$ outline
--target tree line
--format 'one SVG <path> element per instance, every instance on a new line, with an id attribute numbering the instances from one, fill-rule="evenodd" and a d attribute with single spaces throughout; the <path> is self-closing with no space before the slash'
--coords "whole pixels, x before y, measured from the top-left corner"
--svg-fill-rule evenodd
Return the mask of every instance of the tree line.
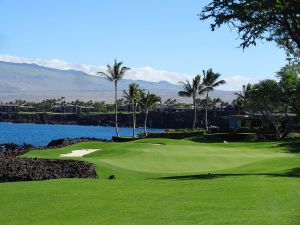
<path id="1" fill-rule="evenodd" d="M 234 101 L 234 105 L 240 112 L 244 113 L 247 111 L 251 113 L 259 112 L 272 126 L 277 139 L 281 139 L 287 136 L 292 130 L 296 128 L 296 122 L 295 115 L 300 116 L 300 80 L 299 76 L 300 72 L 300 64 L 288 64 L 279 71 L 277 73 L 277 79 L 269 79 L 263 80 L 255 84 L 250 84 L 244 85 L 241 92 L 235 93 L 237 97 Z"/>

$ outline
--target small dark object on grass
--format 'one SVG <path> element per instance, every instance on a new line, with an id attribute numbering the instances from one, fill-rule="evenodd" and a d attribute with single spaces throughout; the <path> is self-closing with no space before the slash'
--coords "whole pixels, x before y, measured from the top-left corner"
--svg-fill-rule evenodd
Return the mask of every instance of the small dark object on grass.
<path id="1" fill-rule="evenodd" d="M 115 175 L 110 175 L 107 179 L 111 180 L 115 180 L 116 179 Z"/>

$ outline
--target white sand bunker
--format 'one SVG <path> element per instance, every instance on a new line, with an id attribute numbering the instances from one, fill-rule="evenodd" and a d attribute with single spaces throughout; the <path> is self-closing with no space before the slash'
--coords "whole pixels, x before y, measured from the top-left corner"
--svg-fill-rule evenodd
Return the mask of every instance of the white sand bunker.
<path id="1" fill-rule="evenodd" d="M 156 145 L 159 146 L 163 144 L 158 143 L 152 143 L 152 145 Z"/>
<path id="2" fill-rule="evenodd" d="M 81 150 L 74 150 L 70 153 L 64 154 L 60 154 L 60 157 L 83 157 L 83 156 L 99 150 L 101 149 L 83 149 Z"/>

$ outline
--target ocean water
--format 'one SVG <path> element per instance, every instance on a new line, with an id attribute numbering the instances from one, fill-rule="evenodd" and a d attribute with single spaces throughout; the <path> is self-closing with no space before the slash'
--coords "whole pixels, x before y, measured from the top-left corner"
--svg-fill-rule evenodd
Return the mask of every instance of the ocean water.
<path id="1" fill-rule="evenodd" d="M 25 143 L 30 144 L 37 146 L 46 146 L 51 140 L 63 138 L 74 138 L 85 137 L 106 139 L 110 140 L 115 134 L 115 127 L 92 126 L 70 125 L 60 125 L 38 124 L 12 123 L 4 122 L 0 122 L 0 143 L 12 143 L 21 144 Z M 119 128 L 120 136 L 132 136 L 132 128 Z M 148 128 L 148 132 L 163 132 L 163 129 Z M 138 133 L 143 132 L 143 129 L 137 128 L 136 132 Z"/>

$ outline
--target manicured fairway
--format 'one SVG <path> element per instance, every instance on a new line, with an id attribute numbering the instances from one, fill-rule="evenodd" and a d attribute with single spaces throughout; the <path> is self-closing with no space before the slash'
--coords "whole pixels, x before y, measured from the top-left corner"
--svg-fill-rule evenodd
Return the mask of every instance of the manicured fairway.
<path id="1" fill-rule="evenodd" d="M 300 225 L 300 154 L 292 153 L 289 148 L 280 143 L 263 142 L 235 143 L 202 143 L 190 140 L 147 139 L 128 143 L 83 143 L 55 150 L 41 151 L 34 151 L 26 154 L 27 157 L 59 158 L 60 154 L 82 149 L 102 149 L 79 159 L 94 163 L 97 169 L 97 173 L 100 179 L 68 179 L 34 182 L 0 183 L 0 224 L 28 224 L 32 225 L 39 224 L 45 225 L 59 224 L 74 225 L 105 224 L 109 225 L 116 224 L 181 224 L 216 224 L 241 225 L 245 224 L 274 225 Z M 105 179 L 113 173 L 118 179 L 113 181 Z"/>

